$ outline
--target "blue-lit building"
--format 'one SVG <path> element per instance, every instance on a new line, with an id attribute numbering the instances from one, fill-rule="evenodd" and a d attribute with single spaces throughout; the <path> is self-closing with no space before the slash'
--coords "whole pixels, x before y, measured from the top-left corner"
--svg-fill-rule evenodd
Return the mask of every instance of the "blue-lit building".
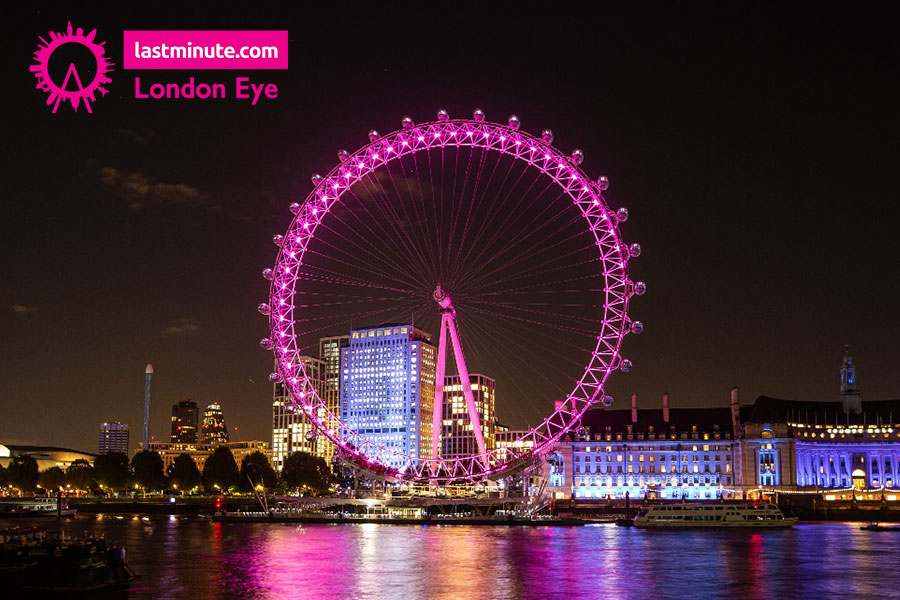
<path id="1" fill-rule="evenodd" d="M 632 498 L 687 499 L 714 499 L 732 496 L 735 483 L 733 466 L 737 459 L 733 435 L 732 409 L 669 408 L 668 395 L 664 395 L 662 409 L 637 409 L 634 397 L 631 410 L 593 410 L 584 415 L 582 433 L 558 445 L 549 463 L 550 485 L 562 497 L 610 499 L 623 498 L 627 494 Z"/>
<path id="2" fill-rule="evenodd" d="M 749 406 L 739 406 L 736 387 L 732 390 L 730 407 L 671 409 L 665 394 L 662 410 L 639 410 L 633 397 L 631 410 L 591 410 L 583 416 L 581 432 L 561 441 L 544 462 L 549 484 L 558 497 L 591 498 L 635 498 L 688 499 L 745 498 L 769 491 L 794 492 L 819 492 L 833 490 L 882 490 L 885 501 L 900 501 L 894 490 L 900 486 L 900 400 L 861 401 L 854 361 L 846 350 L 841 369 L 840 400 L 820 402 L 786 400 L 760 396 Z"/>
<path id="3" fill-rule="evenodd" d="M 431 453 L 436 351 L 432 345 L 428 334 L 410 325 L 383 325 L 378 327 L 355 330 L 351 332 L 349 345 L 340 349 L 340 417 L 346 428 L 341 435 L 349 443 L 360 442 L 351 437 L 348 431 L 356 432 L 360 438 L 381 449 L 363 449 L 368 456 L 384 464 L 401 470 L 409 466 L 404 456 L 427 458 Z"/>

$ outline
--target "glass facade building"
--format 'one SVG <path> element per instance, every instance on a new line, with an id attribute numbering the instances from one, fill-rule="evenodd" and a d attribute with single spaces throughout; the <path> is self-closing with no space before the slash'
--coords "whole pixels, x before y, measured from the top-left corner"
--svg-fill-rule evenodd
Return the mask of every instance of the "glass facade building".
<path id="1" fill-rule="evenodd" d="M 478 454 L 478 449 L 473 427 L 461 385 L 460 375 L 445 376 L 442 412 L 442 424 L 440 457 L 448 459 L 461 458 Z M 481 425 L 486 450 L 490 451 L 496 449 L 495 379 L 479 374 L 470 374 L 470 385 Z"/>
<path id="2" fill-rule="evenodd" d="M 430 335 L 410 325 L 384 325 L 378 327 L 352 330 L 348 346 L 341 348 L 340 373 L 340 417 L 347 429 L 341 431 L 342 439 L 353 444 L 352 431 L 378 448 L 365 450 L 369 458 L 401 470 L 409 466 L 407 457 L 427 458 L 431 452 L 432 414 L 434 399 L 436 349 L 430 344 Z"/>
<path id="3" fill-rule="evenodd" d="M 204 415 L 202 429 L 202 443 L 207 444 L 223 444 L 229 442 L 229 435 L 221 406 L 217 402 L 207 406 Z"/>
<path id="4" fill-rule="evenodd" d="M 173 443 L 183 443 L 194 444 L 198 443 L 198 432 L 199 410 L 197 404 L 189 399 L 185 399 L 172 406 L 171 429 L 170 441 Z"/>

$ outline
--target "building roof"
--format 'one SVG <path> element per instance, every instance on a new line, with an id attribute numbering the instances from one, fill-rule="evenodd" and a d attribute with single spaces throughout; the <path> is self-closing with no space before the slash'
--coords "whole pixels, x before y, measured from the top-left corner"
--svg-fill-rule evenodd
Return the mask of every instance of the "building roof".
<path id="1" fill-rule="evenodd" d="M 43 453 L 70 453 L 96 457 L 98 454 L 65 448 L 48 446 L 13 445 L 7 444 L 5 446 L 7 447 L 12 455 L 32 454 Z"/>
<path id="2" fill-rule="evenodd" d="M 655 433 L 669 432 L 674 425 L 676 432 L 691 431 L 695 425 L 698 432 L 713 432 L 716 425 L 721 433 L 732 433 L 731 407 L 701 408 L 669 408 L 669 422 L 663 420 L 663 409 L 637 409 L 637 423 L 632 422 L 632 409 L 619 409 L 615 410 L 601 409 L 589 410 L 582 419 L 582 424 L 590 429 L 593 434 L 604 434 L 608 426 L 613 433 L 624 433 L 631 424 L 633 433 L 648 432 L 651 425 Z"/>
<path id="3" fill-rule="evenodd" d="M 848 414 L 844 412 L 842 401 L 803 401 L 779 399 L 761 395 L 751 407 L 742 407 L 742 421 L 760 423 L 785 422 L 793 422 L 813 424 L 876 424 L 880 422 L 900 422 L 900 400 L 862 401 L 862 414 Z M 744 416 L 744 408 L 749 408 L 749 414 Z"/>

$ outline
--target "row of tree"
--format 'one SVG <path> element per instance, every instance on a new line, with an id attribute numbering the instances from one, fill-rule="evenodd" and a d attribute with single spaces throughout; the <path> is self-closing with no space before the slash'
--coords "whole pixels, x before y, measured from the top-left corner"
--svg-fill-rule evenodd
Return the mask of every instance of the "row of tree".
<path id="1" fill-rule="evenodd" d="M 178 455 L 166 471 L 160 455 L 154 451 L 140 451 L 129 461 L 124 453 L 111 453 L 98 456 L 92 465 L 83 460 L 75 460 L 66 470 L 55 466 L 39 473 L 37 462 L 30 455 L 14 457 L 7 468 L 0 467 L 0 487 L 10 486 L 24 493 L 34 492 L 39 486 L 45 490 L 69 489 L 90 491 L 100 489 L 113 491 L 137 488 L 147 491 L 171 490 L 189 492 L 202 489 L 213 494 L 239 490 L 247 492 L 259 486 L 266 491 L 284 493 L 319 494 L 327 492 L 335 481 L 334 475 L 322 458 L 303 452 L 296 452 L 287 457 L 281 473 L 276 473 L 263 452 L 255 452 L 245 457 L 239 468 L 231 451 L 225 447 L 218 447 L 206 461 L 201 472 L 192 456 L 186 453 Z"/>

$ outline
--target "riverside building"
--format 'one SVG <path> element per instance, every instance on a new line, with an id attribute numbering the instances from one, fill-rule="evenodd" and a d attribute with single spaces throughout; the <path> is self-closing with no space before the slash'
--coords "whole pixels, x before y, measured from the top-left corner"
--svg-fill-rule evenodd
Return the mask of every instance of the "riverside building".
<path id="1" fill-rule="evenodd" d="M 194 444 L 198 443 L 198 432 L 199 410 L 197 404 L 189 399 L 185 399 L 172 406 L 171 429 L 170 442 L 177 443 Z"/>
<path id="2" fill-rule="evenodd" d="M 664 393 L 662 409 L 638 409 L 633 395 L 631 410 L 592 409 L 583 416 L 581 432 L 561 441 L 543 462 L 550 486 L 558 498 L 649 498 L 695 500 L 756 497 L 765 492 L 835 492 L 832 498 L 842 497 L 839 492 L 875 492 L 887 502 L 900 501 L 896 488 L 900 485 L 900 400 L 861 401 L 855 365 L 847 349 L 840 369 L 840 401 L 798 401 L 759 396 L 751 406 L 740 406 L 737 388 L 732 389 L 730 407 L 713 408 L 671 408 Z"/>
<path id="3" fill-rule="evenodd" d="M 324 435 L 318 435 L 307 415 L 297 408 L 284 382 L 276 382 L 273 386 L 273 425 L 272 458 L 273 467 L 277 470 L 281 470 L 288 455 L 295 452 L 304 452 L 330 459 L 330 455 L 326 457 L 325 444 L 333 447 Z M 306 373 L 309 377 L 311 384 L 321 396 L 323 392 L 325 364 L 322 360 L 312 357 L 301 357 Z M 320 417 L 325 415 L 323 410 Z"/>
<path id="4" fill-rule="evenodd" d="M 461 458 L 478 454 L 478 449 L 475 434 L 464 395 L 460 375 L 445 376 L 442 410 L 441 457 L 447 459 Z M 496 449 L 495 379 L 479 374 L 470 374 L 470 385 L 480 421 L 486 452 Z"/>
<path id="5" fill-rule="evenodd" d="M 101 423 L 99 431 L 98 450 L 98 454 L 107 454 L 111 452 L 116 452 L 128 455 L 129 445 L 129 425 L 116 421 Z"/>
<path id="6" fill-rule="evenodd" d="M 375 446 L 363 450 L 369 457 L 389 466 L 402 470 L 410 466 L 402 456 L 427 458 L 431 450 L 432 426 L 432 410 L 434 399 L 436 349 L 430 344 L 430 335 L 410 325 L 385 325 L 351 331 L 349 346 L 341 348 L 340 375 L 340 417 L 347 429 L 341 431 L 341 437 L 349 443 L 357 443 L 362 438 Z M 359 440 L 352 437 L 351 431 L 359 434 Z"/>
<path id="7" fill-rule="evenodd" d="M 229 435 L 221 406 L 217 403 L 209 404 L 204 413 L 202 428 L 202 442 L 205 444 L 223 444 L 229 442 Z"/>

